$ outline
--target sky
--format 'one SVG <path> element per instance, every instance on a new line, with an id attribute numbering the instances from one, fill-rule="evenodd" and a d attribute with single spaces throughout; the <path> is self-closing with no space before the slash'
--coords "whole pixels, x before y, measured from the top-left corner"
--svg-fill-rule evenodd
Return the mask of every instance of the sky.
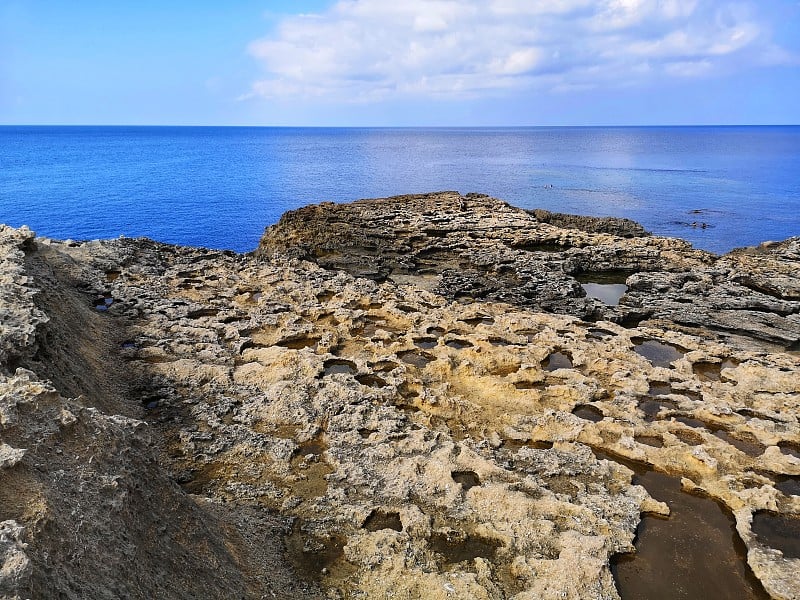
<path id="1" fill-rule="evenodd" d="M 0 0 L 0 124 L 260 125 L 271 126 L 497 126 L 761 124 L 800 124 L 800 0 L 343 0 L 339 1 L 217 0 Z"/>

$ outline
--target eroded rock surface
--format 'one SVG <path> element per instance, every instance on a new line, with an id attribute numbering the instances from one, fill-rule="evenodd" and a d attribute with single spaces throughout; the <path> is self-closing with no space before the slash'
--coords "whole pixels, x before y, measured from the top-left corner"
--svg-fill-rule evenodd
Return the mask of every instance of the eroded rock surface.
<path id="1" fill-rule="evenodd" d="M 0 495 L 13 488 L 23 501 L 0 500 L 0 595 L 25 597 L 37 589 L 74 598 L 79 587 L 93 585 L 94 597 L 229 597 L 430 598 L 617 598 L 610 558 L 631 551 L 640 514 L 669 512 L 631 479 L 632 471 L 610 457 L 634 460 L 681 479 L 684 489 L 713 496 L 733 513 L 753 570 L 773 598 L 800 598 L 799 561 L 752 527 L 767 514 L 800 519 L 800 384 L 798 356 L 784 348 L 795 343 L 797 240 L 717 257 L 623 224 L 584 222 L 583 228 L 560 228 L 489 197 L 448 193 L 313 207 L 290 213 L 267 232 L 257 255 L 245 256 L 127 239 L 71 244 L 38 239 L 14 230 L 1 231 L 3 298 L 13 298 L 14 321 L 35 326 L 22 338 L 16 327 L 3 329 L 0 347 L 17 349 L 3 356 L 0 426 Z M 628 300 L 613 308 L 586 296 L 574 273 L 628 270 Z M 684 296 L 702 320 L 672 319 Z M 684 281 L 658 293 L 655 276 Z M 114 549 L 86 553 L 101 541 Z M 744 322 L 757 312 L 759 325 Z"/>

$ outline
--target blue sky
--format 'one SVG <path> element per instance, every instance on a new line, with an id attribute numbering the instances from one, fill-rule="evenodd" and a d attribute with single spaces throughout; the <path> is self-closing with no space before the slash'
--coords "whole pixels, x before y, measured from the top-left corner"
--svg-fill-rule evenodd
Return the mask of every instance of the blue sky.
<path id="1" fill-rule="evenodd" d="M 111 124 L 381 126 L 684 124 L 800 124 L 800 2 L 794 0 L 474 0 L 212 1 L 0 0 L 0 124 Z"/>

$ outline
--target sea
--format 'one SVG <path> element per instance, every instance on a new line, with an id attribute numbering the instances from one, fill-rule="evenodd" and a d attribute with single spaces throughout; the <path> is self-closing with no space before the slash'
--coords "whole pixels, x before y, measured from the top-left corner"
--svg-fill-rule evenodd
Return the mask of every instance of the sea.
<path id="1" fill-rule="evenodd" d="M 84 126 L 1 126 L 0 131 L 0 222 L 15 226 L 28 225 L 41 236 L 72 240 L 145 236 L 164 242 L 246 252 L 254 249 L 265 227 L 277 222 L 283 212 L 313 203 L 449 190 L 486 193 L 520 207 L 589 215 L 625 217 L 638 221 L 655 234 L 684 238 L 699 248 L 719 253 L 743 246 L 800 235 L 800 126 L 694 127 L 369 128 L 172 127 Z"/>

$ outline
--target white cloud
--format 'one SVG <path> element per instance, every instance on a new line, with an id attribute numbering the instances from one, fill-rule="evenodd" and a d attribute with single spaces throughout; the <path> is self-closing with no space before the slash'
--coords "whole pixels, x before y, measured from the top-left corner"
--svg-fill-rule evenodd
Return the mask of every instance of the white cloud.
<path id="1" fill-rule="evenodd" d="M 368 102 L 398 95 L 461 98 L 520 89 L 563 91 L 635 84 L 662 77 L 700 77 L 766 63 L 793 59 L 769 40 L 769 30 L 758 20 L 755 4 L 715 0 L 341 0 L 321 14 L 286 17 L 271 35 L 250 43 L 249 53 L 259 61 L 265 73 L 242 98 L 324 98 L 336 101 Z"/>

